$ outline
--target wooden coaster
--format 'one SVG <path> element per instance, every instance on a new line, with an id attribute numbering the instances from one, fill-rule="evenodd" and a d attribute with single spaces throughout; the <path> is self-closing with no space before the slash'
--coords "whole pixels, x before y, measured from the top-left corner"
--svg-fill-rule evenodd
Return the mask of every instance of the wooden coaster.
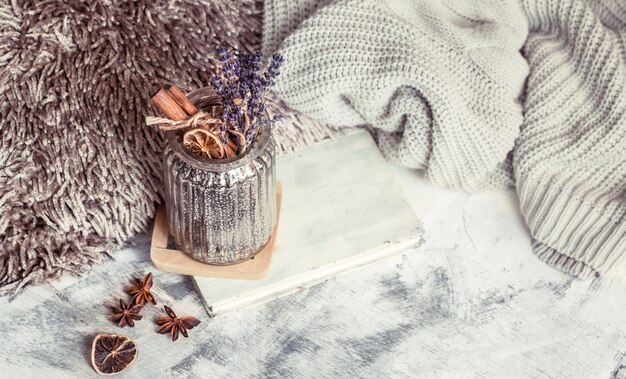
<path id="1" fill-rule="evenodd" d="M 282 196 L 282 184 L 276 181 L 276 224 L 272 236 L 263 249 L 252 258 L 240 263 L 231 265 L 210 265 L 195 260 L 188 256 L 180 250 L 168 249 L 169 228 L 167 221 L 165 206 L 161 206 L 157 213 L 153 230 L 150 254 L 154 266 L 161 271 L 178 273 L 187 275 L 211 277 L 234 279 L 257 280 L 263 279 L 267 275 L 271 260 L 279 221 Z"/>

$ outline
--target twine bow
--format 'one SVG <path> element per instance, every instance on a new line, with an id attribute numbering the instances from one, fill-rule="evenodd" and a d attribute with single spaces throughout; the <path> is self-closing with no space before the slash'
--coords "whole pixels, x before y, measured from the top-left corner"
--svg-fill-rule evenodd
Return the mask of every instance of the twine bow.
<path id="1" fill-rule="evenodd" d="M 207 125 L 221 123 L 221 119 L 216 118 L 205 112 L 200 111 L 184 120 L 172 120 L 167 118 L 148 116 L 145 121 L 148 126 L 154 125 L 158 125 L 161 130 L 168 131 L 182 129 L 192 127 L 197 127 L 203 125 Z"/>

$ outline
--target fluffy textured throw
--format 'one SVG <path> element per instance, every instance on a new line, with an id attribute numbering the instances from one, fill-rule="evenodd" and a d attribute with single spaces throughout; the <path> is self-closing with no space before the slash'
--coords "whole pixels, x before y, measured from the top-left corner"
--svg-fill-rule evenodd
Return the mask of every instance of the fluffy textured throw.
<path id="1" fill-rule="evenodd" d="M 534 252 L 544 261 L 581 278 L 606 271 L 616 264 L 626 264 L 626 45 L 626 7 L 622 0 L 583 1 L 579 0 L 478 0 L 470 1 L 386 0 L 265 0 L 263 48 L 266 53 L 279 51 L 287 60 L 276 92 L 288 105 L 317 120 L 338 126 L 368 125 L 374 129 L 379 146 L 389 159 L 406 166 L 423 169 L 434 183 L 472 191 L 514 185 L 519 196 L 521 210 L 533 237 Z"/>
<path id="2" fill-rule="evenodd" d="M 70 271 L 76 271 L 104 258 L 132 235 L 147 228 L 159 200 L 161 136 L 144 125 L 144 116 L 155 112 L 148 109 L 148 99 L 161 84 L 172 82 L 187 90 L 206 85 L 212 73 L 214 49 L 222 43 L 245 49 L 259 47 L 263 4 L 260 0 L 218 1 L 173 0 L 136 1 L 114 0 L 13 0 L 0 3 L 0 294 L 15 293 L 25 286 Z M 279 148 L 288 149 L 297 143 L 307 143 L 323 137 L 330 131 L 295 114 L 277 130 Z"/>

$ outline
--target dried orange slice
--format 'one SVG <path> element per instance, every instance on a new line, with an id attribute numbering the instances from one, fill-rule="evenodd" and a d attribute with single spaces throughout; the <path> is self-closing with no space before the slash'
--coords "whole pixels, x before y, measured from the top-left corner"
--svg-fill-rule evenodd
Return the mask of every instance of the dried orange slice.
<path id="1" fill-rule="evenodd" d="M 100 334 L 95 337 L 92 345 L 91 360 L 92 365 L 98 374 L 107 376 L 114 375 L 123 371 L 133 363 L 137 356 L 137 348 L 135 342 L 122 335 L 114 334 Z"/>
<path id="2" fill-rule="evenodd" d="M 225 153 L 225 149 L 220 140 L 216 135 L 203 128 L 196 128 L 186 132 L 183 136 L 183 145 L 194 153 L 202 155 L 208 158 L 215 158 L 220 159 L 224 157 Z"/>

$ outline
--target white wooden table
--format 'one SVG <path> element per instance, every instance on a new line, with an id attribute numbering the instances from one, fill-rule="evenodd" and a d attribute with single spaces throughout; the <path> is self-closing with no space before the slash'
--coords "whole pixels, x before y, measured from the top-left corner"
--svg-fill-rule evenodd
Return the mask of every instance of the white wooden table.
<path id="1" fill-rule="evenodd" d="M 251 308 L 208 319 L 189 277 L 156 272 L 150 265 L 146 236 L 136 238 L 137 246 L 115 253 L 115 260 L 97 266 L 80 278 L 66 277 L 53 285 L 31 288 L 12 302 L 0 298 L 0 378 L 75 378 L 97 377 L 88 361 L 91 340 L 98 332 L 121 332 L 139 342 L 138 362 L 120 377 L 403 377 L 535 377 L 626 378 L 626 286 L 616 278 L 578 281 L 547 266 L 532 256 L 528 234 L 517 208 L 514 192 L 490 192 L 467 194 L 436 188 L 409 170 L 394 169 L 425 226 L 425 242 L 417 249 L 259 307 Z M 121 330 L 107 320 L 108 304 L 121 294 L 128 277 L 154 271 L 159 304 L 168 303 L 179 313 L 200 316 L 202 323 L 189 336 L 173 343 L 165 336 L 156 334 L 152 320 L 160 310 L 148 306 L 135 328 Z"/>

